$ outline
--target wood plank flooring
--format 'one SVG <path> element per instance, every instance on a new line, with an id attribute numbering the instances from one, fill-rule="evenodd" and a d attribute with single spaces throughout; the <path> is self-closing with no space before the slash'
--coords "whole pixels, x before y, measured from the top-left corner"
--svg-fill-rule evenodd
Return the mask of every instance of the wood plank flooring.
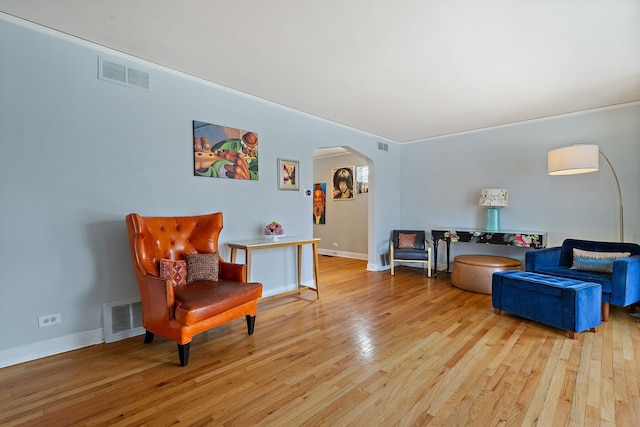
<path id="1" fill-rule="evenodd" d="M 492 311 L 490 296 L 461 291 L 451 286 L 447 276 L 429 280 L 419 268 L 399 267 L 393 279 L 388 272 L 365 272 L 366 262 L 341 258 L 320 257 L 321 300 L 312 292 L 259 303 L 255 334 L 247 337 L 245 319 L 238 319 L 194 338 L 188 367 L 180 368 L 175 343 L 157 337 L 152 344 L 143 345 L 143 336 L 87 348 L 0 369 L 0 425 L 68 426 L 79 425 L 311 426 L 316 425 L 339 426 L 533 426 L 640 426 L 640 326 L 624 309 L 612 307 L 610 321 L 602 324 L 597 333 L 582 333 L 575 341 L 565 337 L 565 332 L 506 314 L 497 315 Z"/>

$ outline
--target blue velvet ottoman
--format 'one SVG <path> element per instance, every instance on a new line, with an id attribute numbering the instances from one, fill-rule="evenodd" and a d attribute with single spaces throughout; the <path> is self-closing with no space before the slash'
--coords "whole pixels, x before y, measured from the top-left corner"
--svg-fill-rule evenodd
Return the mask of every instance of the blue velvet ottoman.
<path id="1" fill-rule="evenodd" d="M 503 311 L 567 331 L 570 338 L 574 339 L 577 333 L 587 330 L 595 331 L 601 322 L 601 306 L 602 292 L 600 284 L 529 272 L 512 270 L 494 273 L 492 277 L 492 304 L 496 313 L 499 314 Z"/>

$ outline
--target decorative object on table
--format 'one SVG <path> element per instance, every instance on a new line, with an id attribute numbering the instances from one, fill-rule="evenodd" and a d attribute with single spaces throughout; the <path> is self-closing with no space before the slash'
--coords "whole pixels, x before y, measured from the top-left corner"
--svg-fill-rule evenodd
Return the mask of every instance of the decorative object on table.
<path id="1" fill-rule="evenodd" d="M 299 185 L 297 177 L 299 173 L 299 162 L 297 161 L 278 158 L 278 190 L 299 190 Z"/>
<path id="2" fill-rule="evenodd" d="M 284 229 L 282 225 L 277 222 L 274 221 L 266 225 L 264 229 L 264 235 L 271 238 L 273 240 L 279 240 L 279 237 L 284 237 Z"/>
<path id="3" fill-rule="evenodd" d="M 332 180 L 333 184 L 332 197 L 333 200 L 354 200 L 355 198 L 354 183 L 355 185 L 354 174 L 355 166 L 346 166 L 344 167 L 336 168 L 331 170 L 332 174 Z"/>
<path id="4" fill-rule="evenodd" d="M 499 208 L 509 206 L 509 198 L 507 189 L 483 189 L 480 196 L 479 205 L 487 207 L 486 218 L 486 231 L 500 231 L 500 213 Z"/>
<path id="5" fill-rule="evenodd" d="M 325 224 L 326 204 L 326 183 L 317 183 L 314 185 L 313 198 L 313 224 L 321 225 Z"/>
<path id="6" fill-rule="evenodd" d="M 572 144 L 572 145 L 552 150 L 548 152 L 548 175 L 568 175 L 595 172 L 599 170 L 599 154 L 605 159 L 611 170 L 615 180 L 617 187 L 619 199 L 619 217 L 620 223 L 619 238 L 620 242 L 624 242 L 624 230 L 623 207 L 621 189 L 617 175 L 611 163 L 604 153 L 600 151 L 598 145 L 592 144 Z"/>
<path id="7" fill-rule="evenodd" d="M 197 121 L 193 121 L 194 176 L 212 177 L 233 179 L 258 180 L 258 133 Z"/>

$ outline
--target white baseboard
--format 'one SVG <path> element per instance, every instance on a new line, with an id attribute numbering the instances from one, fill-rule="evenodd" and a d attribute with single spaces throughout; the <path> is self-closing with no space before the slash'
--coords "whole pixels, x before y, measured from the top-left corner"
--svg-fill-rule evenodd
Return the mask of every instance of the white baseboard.
<path id="1" fill-rule="evenodd" d="M 323 255 L 341 257 L 346 258 L 363 260 L 367 260 L 368 258 L 367 254 L 356 253 L 350 252 L 331 250 L 323 249 L 318 249 L 318 254 Z"/>
<path id="2" fill-rule="evenodd" d="M 374 264 L 368 263 L 367 266 L 366 270 L 369 271 L 386 271 L 390 270 L 390 265 L 384 265 Z"/>
<path id="3" fill-rule="evenodd" d="M 354 259 L 364 260 L 368 260 L 368 255 L 359 253 L 348 252 L 323 249 L 318 249 L 318 255 L 333 256 Z M 368 271 L 379 271 L 386 270 L 390 268 L 389 266 L 379 266 L 375 264 L 368 263 L 366 269 Z"/>
<path id="4" fill-rule="evenodd" d="M 367 254 L 356 253 L 350 252 L 338 251 L 323 249 L 318 249 L 318 253 L 321 255 L 341 257 L 347 258 L 364 260 L 368 260 Z M 391 269 L 389 264 L 384 265 L 368 263 L 366 269 L 368 271 L 386 271 Z M 397 265 L 415 266 L 415 263 L 401 263 Z M 443 266 L 439 266 L 439 268 L 444 268 L 444 263 Z"/>
<path id="5" fill-rule="evenodd" d="M 103 328 L 92 330 L 48 340 L 34 343 L 19 347 L 6 350 L 0 351 L 0 368 L 9 366 L 77 349 L 103 343 L 104 339 Z"/>
<path id="6" fill-rule="evenodd" d="M 367 266 L 367 270 L 370 271 L 386 271 L 390 270 L 390 265 L 383 266 L 379 266 L 374 264 L 368 264 Z M 423 268 L 420 266 L 416 266 L 416 264 L 414 263 L 396 263 L 396 266 L 405 266 L 419 268 Z M 438 271 L 443 271 L 446 267 L 446 263 L 437 264 L 438 267 Z"/>

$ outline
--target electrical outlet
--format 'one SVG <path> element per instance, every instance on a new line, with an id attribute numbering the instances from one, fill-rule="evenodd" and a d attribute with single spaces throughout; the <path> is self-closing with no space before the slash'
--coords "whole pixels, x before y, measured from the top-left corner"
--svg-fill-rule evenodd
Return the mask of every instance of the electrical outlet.
<path id="1" fill-rule="evenodd" d="M 333 247 L 338 247 L 338 243 L 337 242 L 333 242 Z"/>
<path id="2" fill-rule="evenodd" d="M 42 316 L 38 318 L 38 323 L 39 327 L 43 327 L 50 326 L 56 324 L 61 323 L 61 315 L 60 313 L 57 313 L 53 314 Z"/>

